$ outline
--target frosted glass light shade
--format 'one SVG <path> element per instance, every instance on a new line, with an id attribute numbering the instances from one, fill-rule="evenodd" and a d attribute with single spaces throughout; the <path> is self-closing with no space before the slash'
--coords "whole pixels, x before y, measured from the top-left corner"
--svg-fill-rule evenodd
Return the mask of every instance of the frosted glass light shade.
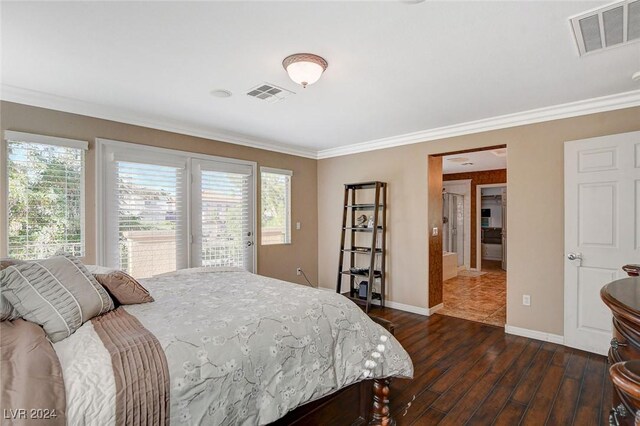
<path id="1" fill-rule="evenodd" d="M 307 85 L 311 85 L 318 81 L 328 64 L 324 59 L 316 55 L 310 54 L 295 54 L 286 58 L 283 62 L 283 66 L 292 80 L 306 88 Z"/>

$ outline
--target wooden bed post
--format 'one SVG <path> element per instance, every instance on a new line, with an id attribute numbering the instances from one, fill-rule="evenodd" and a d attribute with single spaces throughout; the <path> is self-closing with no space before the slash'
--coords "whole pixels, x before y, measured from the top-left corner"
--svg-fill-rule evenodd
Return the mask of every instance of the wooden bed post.
<path id="1" fill-rule="evenodd" d="M 369 425 L 374 426 L 392 426 L 396 424 L 390 412 L 390 403 L 389 399 L 390 387 L 391 378 L 385 378 L 383 379 L 374 379 L 373 386 L 373 392 L 372 417 Z M 372 315 L 368 316 L 375 322 L 383 326 L 390 334 L 394 335 L 395 331 L 395 326 L 391 321 Z"/>
<path id="2" fill-rule="evenodd" d="M 391 426 L 396 424 L 390 413 L 389 398 L 388 398 L 390 390 L 390 381 L 389 377 L 384 379 L 374 379 L 373 388 L 373 395 L 372 418 L 369 425 L 374 426 Z"/>

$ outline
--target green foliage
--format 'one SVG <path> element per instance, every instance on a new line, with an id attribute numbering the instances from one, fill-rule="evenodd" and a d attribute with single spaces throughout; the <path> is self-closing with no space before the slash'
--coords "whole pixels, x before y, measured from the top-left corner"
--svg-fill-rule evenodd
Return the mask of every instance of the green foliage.
<path id="1" fill-rule="evenodd" d="M 286 226 L 287 210 L 287 182 L 288 176 L 270 173 L 262 173 L 261 177 L 262 181 L 262 193 L 261 197 L 262 205 L 262 226 L 266 228 L 270 227 L 279 228 Z"/>
<path id="2" fill-rule="evenodd" d="M 9 184 L 8 204 L 9 214 L 9 240 L 10 256 L 20 258 L 39 258 L 53 254 L 61 248 L 77 255 L 82 255 L 81 214 L 81 188 L 82 168 L 81 153 L 67 148 L 44 145 L 11 142 L 8 146 L 9 162 L 8 170 Z"/>

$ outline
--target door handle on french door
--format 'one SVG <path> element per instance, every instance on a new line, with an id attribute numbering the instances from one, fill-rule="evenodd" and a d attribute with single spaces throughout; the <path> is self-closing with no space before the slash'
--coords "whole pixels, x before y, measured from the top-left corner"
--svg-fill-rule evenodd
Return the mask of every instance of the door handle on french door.
<path id="1" fill-rule="evenodd" d="M 575 260 L 582 260 L 582 254 L 580 253 L 574 253 L 572 252 L 567 254 L 567 258 L 572 261 Z"/>
<path id="2" fill-rule="evenodd" d="M 247 241 L 247 247 L 250 247 L 254 244 L 253 241 Z"/>

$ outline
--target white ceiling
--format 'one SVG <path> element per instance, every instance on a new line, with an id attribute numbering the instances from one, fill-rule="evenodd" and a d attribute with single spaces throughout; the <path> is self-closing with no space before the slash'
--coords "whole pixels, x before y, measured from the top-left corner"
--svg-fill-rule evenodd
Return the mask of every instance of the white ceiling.
<path id="1" fill-rule="evenodd" d="M 292 152 L 315 153 L 319 151 L 498 116 L 640 89 L 640 84 L 629 77 L 640 68 L 640 42 L 580 58 L 569 25 L 570 16 L 609 2 L 497 2 L 493 1 L 439 2 L 248 2 L 1 2 L 3 98 L 163 127 L 162 123 L 172 123 L 172 128 L 199 129 L 199 134 L 219 135 L 219 139 L 255 142 L 292 147 Z M 295 52 L 311 52 L 326 57 L 330 66 L 318 83 L 304 90 L 289 79 L 281 65 L 282 59 Z M 266 81 L 297 92 L 282 102 L 272 105 L 244 95 L 248 88 Z M 235 95 L 223 100 L 209 95 L 213 89 L 229 89 Z"/>
<path id="2" fill-rule="evenodd" d="M 506 153 L 501 156 L 495 155 L 493 150 L 480 151 L 443 156 L 443 174 L 460 173 L 482 171 L 503 169 L 507 169 L 507 159 L 506 150 L 501 150 Z M 463 165 L 463 163 L 473 163 L 471 164 Z"/>

